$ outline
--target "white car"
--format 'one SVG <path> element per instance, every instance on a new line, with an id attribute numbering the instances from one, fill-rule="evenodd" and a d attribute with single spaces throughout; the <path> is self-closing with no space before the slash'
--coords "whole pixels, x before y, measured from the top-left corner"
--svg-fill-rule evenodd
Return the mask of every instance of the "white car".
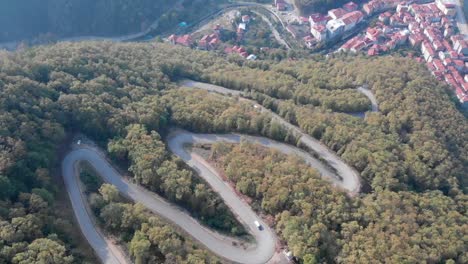
<path id="1" fill-rule="evenodd" d="M 77 143 L 77 145 L 80 145 L 81 144 L 81 140 L 78 140 Z"/>
<path id="2" fill-rule="evenodd" d="M 264 229 L 263 228 L 261 224 L 257 221 L 254 221 L 255 226 L 260 230 Z"/>

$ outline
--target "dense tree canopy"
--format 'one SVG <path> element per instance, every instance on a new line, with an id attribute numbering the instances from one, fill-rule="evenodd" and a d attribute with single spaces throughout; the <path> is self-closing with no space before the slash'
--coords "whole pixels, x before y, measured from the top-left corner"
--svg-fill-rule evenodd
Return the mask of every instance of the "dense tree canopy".
<path id="1" fill-rule="evenodd" d="M 378 263 L 423 262 L 434 263 L 452 260 L 462 263 L 467 261 L 465 231 L 467 221 L 466 212 L 460 206 L 466 205 L 461 196 L 456 197 L 455 201 L 445 196 L 439 191 L 431 191 L 420 193 L 403 191 L 399 192 L 384 191 L 361 197 L 349 198 L 342 192 L 333 189 L 330 184 L 320 179 L 316 171 L 298 158 L 292 157 L 248 143 L 233 145 L 219 143 L 212 145 L 209 157 L 235 185 L 237 190 L 252 199 L 254 208 L 273 217 L 276 221 L 276 230 L 287 243 L 293 252 L 307 263 L 315 263 L 307 261 L 354 263 Z"/>
<path id="2" fill-rule="evenodd" d="M 158 21 L 157 31 L 175 27 L 182 21 L 190 22 L 195 21 L 205 12 L 209 12 L 211 8 L 223 3 L 223 0 L 182 0 L 178 1 L 166 0 L 141 0 L 129 2 L 125 0 L 46 0 L 42 1 L 36 0 L 6 0 L 0 2 L 0 42 L 27 40 L 31 39 L 51 41 L 58 37 L 93 36 L 115 36 L 139 32 L 147 29 L 153 22 Z"/>
<path id="3" fill-rule="evenodd" d="M 281 141 L 291 137 L 267 115 L 256 112 L 253 107 L 237 99 L 178 87 L 177 80 L 188 78 L 224 85 L 229 88 L 248 91 L 250 97 L 294 123 L 332 149 L 362 175 L 364 187 L 360 197 L 351 198 L 320 180 L 315 172 L 297 160 L 259 149 L 223 151 L 216 157 L 241 192 L 252 198 L 255 208 L 273 216 L 272 223 L 289 246 L 306 264 L 315 261 L 342 262 L 411 262 L 422 259 L 430 263 L 447 261 L 466 262 L 466 195 L 468 163 L 468 124 L 442 83 L 437 82 L 422 66 L 408 59 L 396 57 L 367 58 L 336 55 L 327 59 L 319 56 L 306 60 L 276 62 L 268 61 L 247 62 L 236 57 L 223 58 L 211 53 L 160 44 L 119 44 L 95 43 L 64 43 L 48 47 L 38 47 L 13 53 L 0 52 L 0 244 L 0 262 L 11 263 L 38 259 L 52 251 L 57 260 L 83 262 L 86 258 L 70 234 L 70 221 L 60 216 L 57 201 L 60 191 L 54 172 L 60 160 L 56 150 L 72 132 L 81 132 L 107 148 L 113 159 L 129 169 L 135 181 L 183 207 L 204 223 L 226 233 L 241 234 L 246 233 L 216 193 L 190 169 L 166 150 L 164 140 L 170 127 L 177 126 L 196 132 L 240 132 L 271 137 Z M 82 180 L 90 186 L 90 201 L 98 217 L 110 220 L 102 224 L 108 232 L 121 235 L 135 261 L 144 262 L 153 258 L 171 263 L 187 261 L 202 262 L 209 254 L 205 252 L 194 254 L 184 249 L 185 239 L 148 213 L 137 214 L 138 206 L 127 203 L 106 187 L 98 194 L 101 183 L 83 174 Z M 354 89 L 366 83 L 378 98 L 381 111 L 359 118 L 346 113 L 368 109 L 369 101 Z M 181 260 L 170 253 L 183 251 Z M 118 216 L 141 215 L 139 219 Z M 168 244 L 158 245 L 162 237 Z"/>

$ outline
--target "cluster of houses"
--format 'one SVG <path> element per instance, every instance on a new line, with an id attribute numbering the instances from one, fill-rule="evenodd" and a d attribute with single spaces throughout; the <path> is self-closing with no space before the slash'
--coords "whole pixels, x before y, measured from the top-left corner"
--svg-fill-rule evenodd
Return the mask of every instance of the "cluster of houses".
<path id="1" fill-rule="evenodd" d="M 311 29 L 310 31 L 313 37 L 309 36 L 304 38 L 304 39 L 309 46 L 312 41 L 323 42 L 340 36 L 354 28 L 356 25 L 364 19 L 364 13 L 358 10 L 358 5 L 353 2 L 349 2 L 340 8 L 329 10 L 327 15 L 317 13 L 309 16 L 309 21 Z"/>
<path id="2" fill-rule="evenodd" d="M 437 79 L 446 81 L 455 92 L 457 97 L 465 107 L 468 103 L 468 49 L 468 43 L 462 35 L 456 35 L 455 17 L 456 13 L 455 5 L 448 0 L 436 0 L 435 2 L 419 1 L 400 1 L 396 6 L 395 10 L 386 10 L 381 5 L 369 4 L 364 5 L 366 13 L 372 12 L 385 11 L 379 15 L 376 25 L 367 29 L 365 33 L 356 36 L 346 42 L 339 50 L 355 52 L 367 49 L 368 56 L 375 56 L 393 49 L 401 45 L 408 44 L 421 51 L 422 55 L 418 60 L 425 61 L 430 71 Z"/>
<path id="3" fill-rule="evenodd" d="M 450 85 L 463 105 L 468 107 L 468 41 L 461 35 L 456 35 L 457 29 L 455 24 L 456 8 L 452 0 L 371 0 L 362 6 L 361 11 L 356 3 L 350 2 L 339 8 L 329 10 L 327 14 L 311 14 L 308 19 L 311 35 L 304 38 L 307 43 L 312 45 L 318 42 L 325 42 L 333 38 L 340 38 L 350 31 L 366 17 L 377 17 L 378 21 L 361 33 L 345 42 L 339 50 L 355 52 L 366 51 L 369 56 L 373 56 L 388 52 L 399 46 L 409 45 L 421 51 L 422 57 L 416 59 L 426 62 L 428 68 L 437 79 L 443 80 Z M 207 50 L 219 48 L 221 28 L 217 27 L 212 34 L 203 36 L 198 42 L 198 48 Z M 248 53 L 245 48 L 238 46 L 229 47 L 223 46 L 225 54 L 238 54 L 247 59 L 256 59 L 255 55 Z M 172 43 L 190 47 L 196 45 L 190 35 L 177 36 L 171 35 L 168 40 Z M 243 16 L 237 28 L 237 36 L 238 40 L 242 38 L 250 20 L 250 16 Z M 275 7 L 285 5 L 283 0 L 274 0 Z"/>
<path id="4" fill-rule="evenodd" d="M 256 55 L 252 54 L 249 54 L 247 50 L 244 47 L 240 46 L 235 46 L 231 47 L 226 47 L 223 51 L 227 54 L 237 54 L 247 59 L 248 60 L 255 60 L 257 59 Z"/>
<path id="5" fill-rule="evenodd" d="M 193 39 L 192 35 L 188 34 L 183 35 L 179 36 L 174 34 L 168 37 L 167 41 L 175 45 L 181 45 L 186 47 L 195 48 L 203 50 L 212 50 L 219 49 L 222 43 L 221 38 L 221 33 L 223 29 L 218 23 L 213 29 L 213 31 L 209 34 L 203 35 L 200 40 L 196 41 Z M 223 45 L 224 49 L 223 49 L 226 54 L 237 54 L 249 60 L 254 60 L 258 58 L 253 54 L 249 54 L 245 48 L 241 46 L 233 46 Z M 251 18 L 249 15 L 243 15 L 241 18 L 241 22 L 238 24 L 236 32 L 237 34 L 237 42 L 242 40 L 247 29 L 247 24 L 250 22 Z"/>
<path id="6" fill-rule="evenodd" d="M 285 11 L 287 6 L 286 2 L 283 0 L 274 0 L 274 5 L 278 12 L 279 11 Z"/>

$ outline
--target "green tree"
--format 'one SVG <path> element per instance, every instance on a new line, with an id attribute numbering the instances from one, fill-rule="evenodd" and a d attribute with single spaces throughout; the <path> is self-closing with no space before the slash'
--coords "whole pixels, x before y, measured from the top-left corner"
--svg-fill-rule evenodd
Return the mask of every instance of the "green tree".
<path id="1" fill-rule="evenodd" d="M 22 264 L 36 263 L 39 264 L 43 263 L 58 264 L 65 264 L 73 262 L 73 257 L 67 254 L 65 247 L 55 241 L 45 238 L 35 239 L 29 246 L 28 244 L 26 251 L 16 254 L 13 259 L 13 263 Z"/>
<path id="2" fill-rule="evenodd" d="M 146 263 L 146 260 L 149 254 L 149 252 L 151 245 L 150 241 L 147 238 L 142 232 L 138 231 L 136 231 L 130 243 L 130 251 L 131 255 L 135 258 L 135 263 L 137 264 L 141 264 Z"/>
<path id="3" fill-rule="evenodd" d="M 110 184 L 105 183 L 99 188 L 99 192 L 102 196 L 105 201 L 109 203 L 113 202 L 117 202 L 119 199 L 119 192 L 116 187 Z"/>

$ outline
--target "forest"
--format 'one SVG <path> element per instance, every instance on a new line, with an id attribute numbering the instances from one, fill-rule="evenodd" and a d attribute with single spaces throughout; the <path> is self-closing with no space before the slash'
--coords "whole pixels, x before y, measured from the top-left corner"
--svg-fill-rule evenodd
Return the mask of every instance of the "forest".
<path id="1" fill-rule="evenodd" d="M 205 12 L 209 12 L 210 7 L 215 7 L 224 1 L 214 0 L 198 0 L 194 1 L 182 0 L 178 1 L 162 0 L 155 1 L 149 0 L 142 0 L 129 2 L 125 0 L 44 0 L 6 0 L 0 2 L 0 42 L 29 40 L 44 41 L 53 41 L 57 38 L 81 36 L 96 36 L 109 37 L 135 33 L 146 30 L 154 21 L 158 20 L 157 32 L 164 31 L 175 26 L 182 21 L 190 22 L 197 19 Z"/>
<path id="2" fill-rule="evenodd" d="M 409 59 L 400 57 L 369 58 L 358 56 L 335 55 L 328 58 L 317 56 L 305 60 L 263 61 L 248 62 L 232 56 L 225 58 L 215 54 L 162 44 L 84 42 L 29 48 L 12 53 L 0 51 L 0 263 L 39 263 L 46 254 L 54 255 L 55 263 L 75 263 L 92 262 L 85 246 L 73 232 L 73 216 L 61 213 L 64 196 L 59 173 L 60 151 L 74 133 L 82 133 L 106 149 L 115 162 L 130 172 L 135 181 L 184 208 L 206 225 L 225 233 L 245 236 L 245 231 L 215 192 L 180 160 L 165 148 L 164 139 L 171 127 L 180 127 L 195 132 L 239 132 L 284 140 L 287 133 L 278 130 L 268 115 L 258 113 L 235 98 L 179 88 L 178 81 L 186 78 L 213 83 L 248 92 L 250 97 L 284 117 L 326 145 L 361 174 L 364 186 L 359 197 L 350 197 L 317 177 L 317 173 L 299 160 L 256 147 L 213 146 L 212 158 L 242 193 L 252 198 L 254 208 L 273 217 L 273 227 L 302 263 L 330 262 L 335 263 L 386 262 L 467 263 L 467 192 L 466 172 L 468 168 L 468 123 L 443 83 L 435 81 L 423 66 Z M 196 263 L 197 258 L 215 259 L 209 252 L 201 251 L 164 221 L 115 195 L 111 187 L 89 179 L 93 186 L 91 191 L 97 216 L 112 220 L 104 227 L 127 245 L 135 262 L 152 259 L 171 264 L 175 259 L 167 252 L 181 249 L 180 263 Z M 368 109 L 370 103 L 354 89 L 363 84 L 369 85 L 380 103 L 380 112 L 366 114 L 364 119 L 346 113 Z M 124 223 L 113 215 L 138 211 Z M 163 245 L 156 240 L 167 236 L 175 239 L 173 245 Z M 147 255 L 148 248 L 153 249 L 158 255 Z M 148 236 L 150 229 L 159 235 Z"/>
<path id="3" fill-rule="evenodd" d="M 185 263 L 190 264 L 221 263 L 221 261 L 205 250 L 198 248 L 196 244 L 190 238 L 184 237 L 169 226 L 161 219 L 157 216 L 150 213 L 142 204 L 134 204 L 128 201 L 118 193 L 118 190 L 112 185 L 104 183 L 100 178 L 88 164 L 81 164 L 80 178 L 85 184 L 88 201 L 99 223 L 108 235 L 119 238 L 123 241 L 126 246 L 125 250 L 130 254 L 136 264 L 153 263 Z"/>

